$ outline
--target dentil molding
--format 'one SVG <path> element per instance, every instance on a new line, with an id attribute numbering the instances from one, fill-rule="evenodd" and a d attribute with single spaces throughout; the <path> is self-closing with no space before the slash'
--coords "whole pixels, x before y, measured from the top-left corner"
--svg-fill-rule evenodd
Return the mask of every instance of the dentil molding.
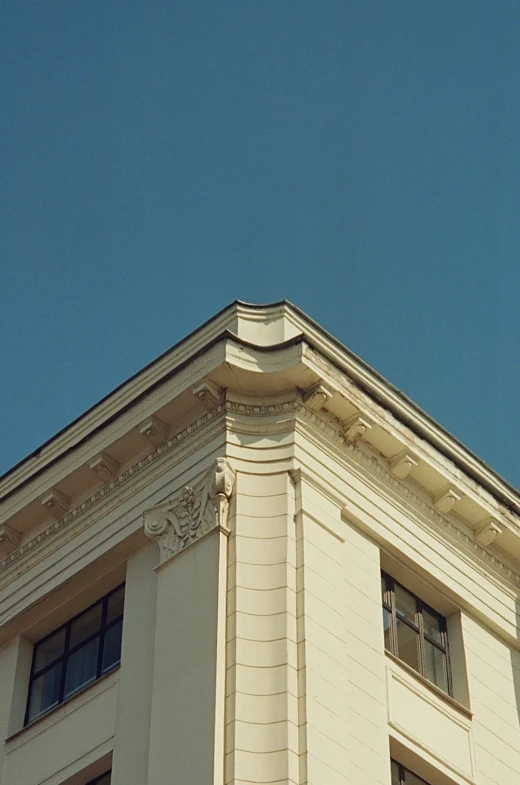
<path id="1" fill-rule="evenodd" d="M 159 545 L 161 565 L 213 530 L 219 529 L 228 535 L 227 523 L 230 499 L 235 479 L 235 472 L 225 458 L 218 458 L 206 478 L 201 490 L 197 492 L 191 485 L 182 488 L 178 497 L 166 504 L 157 506 L 143 513 L 145 534 Z"/>

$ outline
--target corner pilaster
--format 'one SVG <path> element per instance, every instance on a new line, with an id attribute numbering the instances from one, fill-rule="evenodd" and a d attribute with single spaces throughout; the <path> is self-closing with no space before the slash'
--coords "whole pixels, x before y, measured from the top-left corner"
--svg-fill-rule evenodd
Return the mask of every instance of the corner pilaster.
<path id="1" fill-rule="evenodd" d="M 225 640 L 225 610 L 228 530 L 227 521 L 235 474 L 227 460 L 219 457 L 202 482 L 185 486 L 167 503 L 143 512 L 145 534 L 159 546 L 159 563 L 155 570 L 157 574 L 157 594 L 149 762 L 147 785 L 168 785 L 172 782 L 195 782 L 201 785 L 223 785 L 224 760 Z"/>

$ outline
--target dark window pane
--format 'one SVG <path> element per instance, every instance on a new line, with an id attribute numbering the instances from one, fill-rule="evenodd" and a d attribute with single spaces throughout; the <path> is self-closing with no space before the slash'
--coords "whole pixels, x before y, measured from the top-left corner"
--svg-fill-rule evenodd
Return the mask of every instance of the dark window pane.
<path id="1" fill-rule="evenodd" d="M 384 637 L 384 641 L 385 649 L 392 651 L 391 638 L 391 613 L 385 608 L 383 608 L 383 617 Z"/>
<path id="2" fill-rule="evenodd" d="M 35 660 L 34 671 L 37 672 L 47 665 L 54 661 L 63 654 L 65 635 L 65 630 L 64 628 L 59 631 L 42 642 L 35 647 Z"/>
<path id="3" fill-rule="evenodd" d="M 425 677 L 446 692 L 448 692 L 448 688 L 446 662 L 446 654 L 428 641 L 424 640 L 425 650 Z"/>
<path id="4" fill-rule="evenodd" d="M 386 577 L 383 575 L 381 575 L 381 584 L 382 600 L 384 603 L 385 599 L 385 593 L 387 589 L 386 583 L 387 583 Z"/>
<path id="5" fill-rule="evenodd" d="M 396 611 L 398 618 L 402 618 L 406 619 L 415 625 L 416 623 L 416 598 L 402 587 L 396 584 L 395 587 L 395 595 Z"/>
<path id="6" fill-rule="evenodd" d="M 424 609 L 423 614 L 424 633 L 434 640 L 440 643 L 442 642 L 441 634 L 442 630 L 441 619 L 435 615 Z"/>
<path id="7" fill-rule="evenodd" d="M 31 721 L 41 714 L 58 704 L 61 677 L 62 663 L 60 662 L 33 681 L 31 689 L 28 717 L 28 721 Z"/>
<path id="8" fill-rule="evenodd" d="M 99 603 L 76 619 L 71 626 L 70 641 L 69 645 L 71 649 L 93 634 L 99 631 L 101 623 L 102 603 Z"/>
<path id="9" fill-rule="evenodd" d="M 417 671 L 419 671 L 419 649 L 418 645 L 419 641 L 419 637 L 417 633 L 405 624 L 397 620 L 397 641 L 398 647 L 397 656 Z"/>
<path id="10" fill-rule="evenodd" d="M 105 634 L 103 655 L 102 672 L 104 673 L 109 670 L 120 662 L 121 654 L 122 620 L 121 620 L 108 629 Z"/>
<path id="11" fill-rule="evenodd" d="M 392 785 L 400 785 L 399 766 L 395 761 L 391 761 L 391 771 Z"/>
<path id="12" fill-rule="evenodd" d="M 76 692 L 83 688 L 96 679 L 99 642 L 99 637 L 97 637 L 70 655 L 67 661 L 64 698 L 68 698 Z"/>
<path id="13" fill-rule="evenodd" d="M 123 614 L 125 587 L 123 586 L 110 595 L 107 601 L 107 623 L 109 623 L 116 618 Z"/>

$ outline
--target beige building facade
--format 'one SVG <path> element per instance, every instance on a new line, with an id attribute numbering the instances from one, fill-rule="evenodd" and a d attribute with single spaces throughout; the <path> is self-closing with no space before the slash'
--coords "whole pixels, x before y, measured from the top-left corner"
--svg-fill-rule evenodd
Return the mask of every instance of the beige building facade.
<path id="1" fill-rule="evenodd" d="M 0 479 L 0 785 L 425 785 L 515 785 L 520 782 L 520 498 L 518 493 L 388 383 L 290 303 L 256 306 L 237 302 L 228 307 L 89 411 Z"/>

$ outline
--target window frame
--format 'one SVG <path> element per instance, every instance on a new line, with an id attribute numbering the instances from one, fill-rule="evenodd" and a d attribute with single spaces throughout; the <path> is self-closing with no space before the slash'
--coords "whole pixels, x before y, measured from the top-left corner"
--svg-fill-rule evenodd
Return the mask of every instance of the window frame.
<path id="1" fill-rule="evenodd" d="M 23 727 L 27 727 L 64 703 L 79 694 L 120 665 L 120 658 L 103 672 L 103 662 L 106 633 L 124 619 L 124 596 L 122 612 L 107 622 L 107 615 L 109 598 L 125 586 L 123 582 L 80 612 L 52 631 L 34 644 L 32 658 Z M 99 637 L 95 678 L 69 695 L 64 697 L 67 673 L 67 664 L 71 656 L 86 646 Z M 34 681 L 61 663 L 60 683 L 57 703 L 42 711 L 30 720 L 29 715 Z M 71 648 L 70 644 L 71 626 L 80 618 L 88 613 L 98 605 L 101 605 L 101 617 L 99 628 Z M 63 648 L 62 653 L 36 671 L 35 667 L 39 646 L 65 629 Z"/>
<path id="2" fill-rule="evenodd" d="M 450 697 L 453 697 L 453 689 L 450 663 L 446 617 L 441 614 L 387 572 L 381 569 L 382 591 L 382 608 L 390 613 L 391 620 L 389 635 L 391 649 L 387 649 L 385 644 L 385 649 L 435 687 Z M 416 603 L 415 624 L 405 618 L 399 617 L 399 622 L 405 625 L 411 630 L 418 635 L 418 659 L 419 669 L 417 670 L 400 658 L 397 633 L 397 609 L 395 595 L 395 586 L 398 586 L 414 598 Z M 445 671 L 447 691 L 428 677 L 426 671 L 425 641 L 444 654 Z M 440 642 L 436 640 L 425 632 L 423 615 L 425 611 L 438 619 L 440 632 Z"/>
<path id="3" fill-rule="evenodd" d="M 391 757 L 391 767 L 394 763 L 398 768 L 399 785 L 407 785 L 406 778 L 406 774 L 408 773 L 419 780 L 421 785 L 429 785 L 429 783 L 417 774 L 396 760 Z"/>

